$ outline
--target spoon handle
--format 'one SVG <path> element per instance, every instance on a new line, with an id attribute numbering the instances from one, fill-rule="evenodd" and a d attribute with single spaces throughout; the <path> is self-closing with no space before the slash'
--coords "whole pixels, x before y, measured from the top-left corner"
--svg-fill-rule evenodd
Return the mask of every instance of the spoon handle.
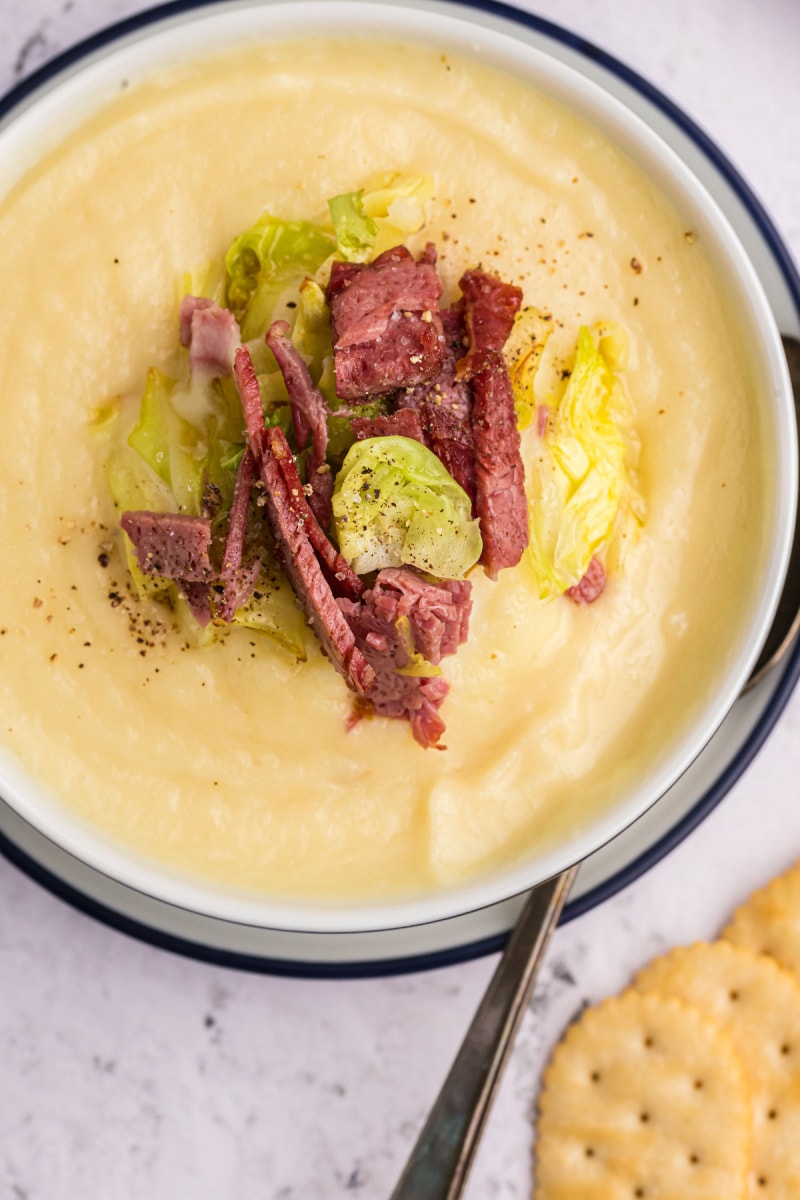
<path id="1" fill-rule="evenodd" d="M 495 972 L 394 1192 L 390 1200 L 458 1200 L 462 1192 L 502 1071 L 533 988 L 544 953 L 568 895 L 578 868 L 574 867 L 532 890 Z"/>

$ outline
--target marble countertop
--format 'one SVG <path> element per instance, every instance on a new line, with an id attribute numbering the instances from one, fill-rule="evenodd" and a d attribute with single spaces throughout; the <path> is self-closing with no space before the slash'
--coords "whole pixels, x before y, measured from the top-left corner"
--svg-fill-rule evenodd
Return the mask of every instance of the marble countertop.
<path id="1" fill-rule="evenodd" d="M 412 976 L 348 982 L 316 982 L 248 975 L 187 961 L 129 939 L 64 906 L 0 857 L 0 1200 L 250 1200 L 318 1200 L 355 1194 L 379 1200 L 390 1192 L 495 965 L 494 957 Z M 800 855 L 800 692 L 796 693 L 765 749 L 722 805 L 664 862 L 615 898 L 558 931 L 497 1100 L 466 1194 L 471 1200 L 528 1196 L 531 1182 L 531 1120 L 541 1067 L 552 1044 L 579 1006 L 621 988 L 637 966 L 668 945 L 714 935 L 737 902 Z M 794 1 L 673 0 L 670 6 L 639 0 L 528 0 L 528 7 L 603 46 L 663 88 L 715 138 L 759 194 L 795 255 L 800 260 L 800 89 L 797 66 L 800 8 Z M 0 92 L 24 77 L 50 57 L 111 22 L 146 8 L 143 0 L 4 0 L 0 9 Z"/>

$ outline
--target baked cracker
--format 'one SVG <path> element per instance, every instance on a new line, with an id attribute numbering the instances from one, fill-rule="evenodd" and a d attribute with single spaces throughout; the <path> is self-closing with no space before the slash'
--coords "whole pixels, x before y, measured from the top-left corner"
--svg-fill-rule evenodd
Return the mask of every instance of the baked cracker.
<path id="1" fill-rule="evenodd" d="M 753 1102 L 752 1165 L 749 1182 L 749 1195 L 767 1200 L 797 1200 L 800 1195 L 800 983 L 772 959 L 740 946 L 723 941 L 680 947 L 653 961 L 637 975 L 633 985 L 639 990 L 674 996 L 697 1008 L 715 1021 L 730 1037 L 744 1069 Z"/>
<path id="2" fill-rule="evenodd" d="M 544 1076 L 536 1150 L 536 1200 L 723 1200 L 744 1200 L 747 1194 L 751 1120 L 750 1098 L 741 1063 L 728 1036 L 701 1012 L 676 998 L 629 991 L 583 1013 L 557 1047 Z"/>
<path id="3" fill-rule="evenodd" d="M 800 861 L 795 866 L 756 892 L 736 910 L 728 926 L 724 929 L 722 937 L 728 941 L 771 956 L 800 980 Z"/>

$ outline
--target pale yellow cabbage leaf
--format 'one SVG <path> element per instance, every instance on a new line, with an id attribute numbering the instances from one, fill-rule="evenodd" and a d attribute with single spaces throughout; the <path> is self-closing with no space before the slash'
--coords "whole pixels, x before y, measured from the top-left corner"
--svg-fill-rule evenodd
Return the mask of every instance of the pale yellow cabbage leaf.
<path id="1" fill-rule="evenodd" d="M 615 374 L 609 359 L 616 365 L 623 359 L 624 334 L 616 328 L 613 345 L 605 340 L 611 336 L 604 327 L 594 335 L 587 327 L 580 328 L 573 372 L 559 402 L 549 406 L 547 428 L 537 441 L 535 454 L 528 463 L 530 544 L 525 556 L 542 599 L 554 598 L 581 580 L 594 556 L 605 550 L 623 525 L 628 537 L 632 526 L 638 528 L 644 517 L 644 507 L 633 473 L 638 455 L 633 410 L 622 380 Z"/>

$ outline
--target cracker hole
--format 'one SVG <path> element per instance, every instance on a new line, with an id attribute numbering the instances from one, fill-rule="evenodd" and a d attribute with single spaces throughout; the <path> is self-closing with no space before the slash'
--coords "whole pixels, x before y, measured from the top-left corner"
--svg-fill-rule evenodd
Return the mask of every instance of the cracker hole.
<path id="1" fill-rule="evenodd" d="M 595 1083 L 599 1082 L 601 1078 L 599 1071 L 593 1071 L 590 1076 L 591 1082 Z"/>
<path id="2" fill-rule="evenodd" d="M 769 1120 L 777 1120 L 778 1113 L 776 1109 L 773 1108 L 768 1111 L 767 1116 Z"/>
<path id="3" fill-rule="evenodd" d="M 764 1176 L 758 1176 L 757 1182 L 759 1187 L 767 1187 L 767 1178 Z"/>
<path id="4" fill-rule="evenodd" d="M 654 1044 L 654 1040 L 652 1036 L 649 1035 L 644 1038 L 644 1046 L 647 1048 L 652 1048 Z"/>
<path id="5" fill-rule="evenodd" d="M 588 1158 L 593 1158 L 595 1154 L 594 1148 L 590 1147 L 585 1147 L 585 1156 Z"/>
<path id="6" fill-rule="evenodd" d="M 790 1053 L 791 1048 L 790 1048 L 789 1044 L 785 1043 L 781 1046 L 781 1054 L 787 1057 Z"/>
<path id="7" fill-rule="evenodd" d="M 700 1157 L 696 1153 L 692 1153 L 689 1158 L 690 1164 L 694 1165 L 698 1165 L 700 1162 Z"/>
<path id="8" fill-rule="evenodd" d="M 729 992 L 729 996 L 730 1000 L 736 1002 L 739 998 L 739 991 L 734 989 Z"/>
<path id="9" fill-rule="evenodd" d="M 702 1079 L 695 1079 L 693 1086 L 695 1090 L 702 1090 L 704 1086 L 704 1083 Z"/>
<path id="10" fill-rule="evenodd" d="M 647 1124 L 650 1120 L 650 1114 L 646 1111 L 640 1112 L 640 1120 L 643 1124 Z"/>
<path id="11" fill-rule="evenodd" d="M 642 1187 L 637 1187 L 633 1192 L 634 1197 L 639 1198 L 645 1197 L 645 1189 Z"/>

